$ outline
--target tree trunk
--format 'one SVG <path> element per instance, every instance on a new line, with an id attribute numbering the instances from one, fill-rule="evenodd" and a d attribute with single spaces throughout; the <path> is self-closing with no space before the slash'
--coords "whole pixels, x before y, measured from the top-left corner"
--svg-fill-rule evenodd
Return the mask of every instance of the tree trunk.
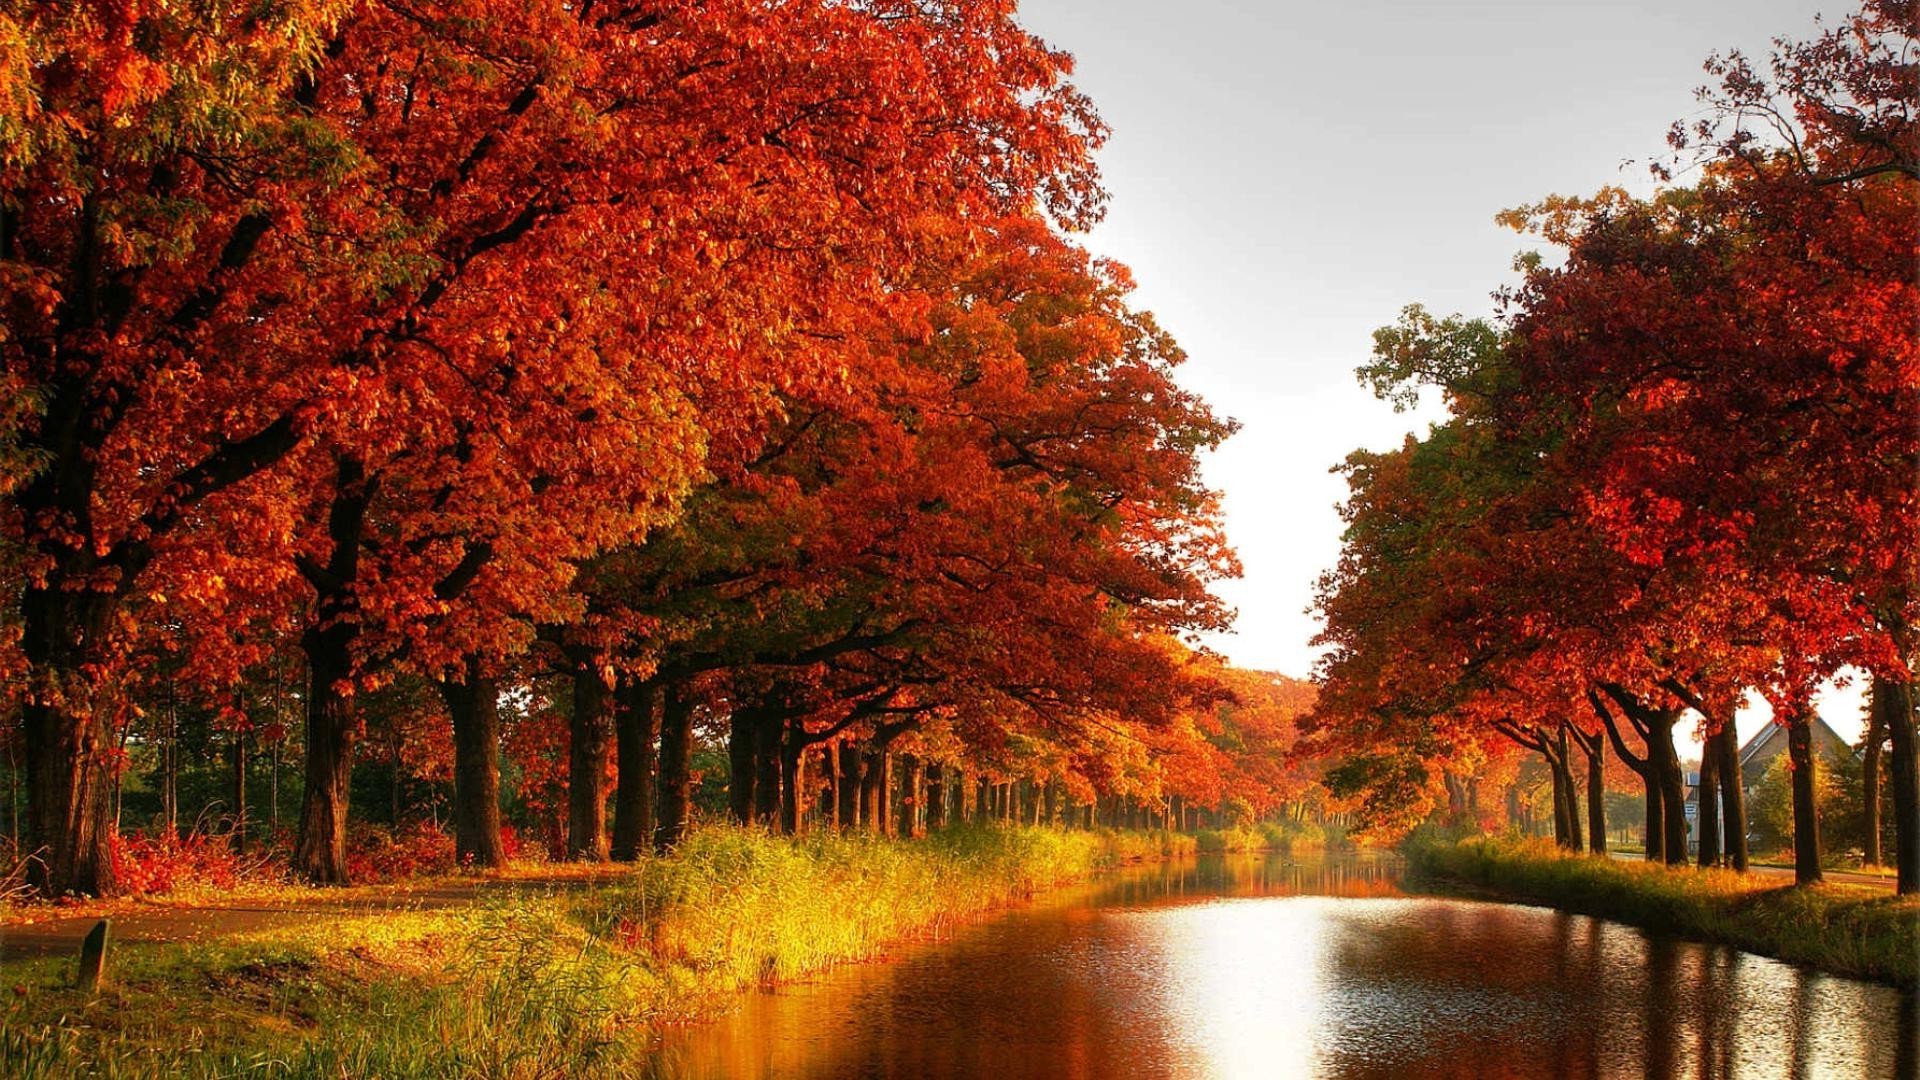
<path id="1" fill-rule="evenodd" d="M 1788 720 L 1789 751 L 1792 768 L 1792 790 L 1795 867 L 1796 884 L 1802 886 L 1820 883 L 1822 879 L 1817 811 L 1815 763 L 1811 743 L 1810 711 L 1801 707 Z"/>
<path id="2" fill-rule="evenodd" d="M 838 777 L 836 783 L 836 794 L 838 802 L 838 822 L 841 831 L 851 831 L 860 825 L 862 797 L 861 770 L 862 756 L 858 747 L 852 739 L 848 738 L 840 743 L 837 750 L 838 764 Z"/>
<path id="3" fill-rule="evenodd" d="M 1886 718 L 1878 700 L 1873 700 L 1869 710 L 1869 721 L 1862 752 L 1862 781 L 1863 863 L 1867 866 L 1878 866 L 1882 859 L 1881 841 L 1880 786 L 1882 747 L 1887 737 Z"/>
<path id="4" fill-rule="evenodd" d="M 570 730 L 567 855 L 571 860 L 604 861 L 609 857 L 610 841 L 607 829 L 607 804 L 608 800 L 607 763 L 611 730 L 612 689 L 602 676 L 599 654 L 575 655 Z"/>
<path id="5" fill-rule="evenodd" d="M 454 749 L 453 816 L 457 858 L 462 864 L 482 868 L 499 868 L 507 862 L 502 842 L 499 794 L 499 746 L 500 730 L 497 683 L 485 673 L 478 657 L 468 656 L 463 677 L 442 679 L 439 686 L 451 720 Z"/>
<path id="6" fill-rule="evenodd" d="M 1578 738 L 1586 754 L 1588 783 L 1587 790 L 1590 849 L 1593 854 L 1606 855 L 1608 848 L 1606 823 L 1605 782 L 1605 740 L 1599 733 L 1594 733 L 1590 739 L 1584 736 Z"/>
<path id="7" fill-rule="evenodd" d="M 1885 764 L 1888 771 L 1894 824 L 1896 892 L 1903 896 L 1920 894 L 1920 739 L 1916 733 L 1914 687 L 1911 681 L 1897 682 L 1876 677 L 1873 684 L 1873 698 L 1876 710 L 1881 712 L 1891 743 L 1891 753 Z"/>
<path id="8" fill-rule="evenodd" d="M 668 690 L 662 714 L 658 776 L 658 818 L 654 838 L 655 851 L 663 854 L 675 848 L 684 836 L 689 824 L 693 699 L 686 687 L 677 685 Z"/>
<path id="9" fill-rule="evenodd" d="M 1749 866 L 1744 781 L 1739 762 L 1739 742 L 1732 711 L 1724 718 L 1721 729 L 1713 736 L 1712 745 L 1718 763 L 1722 844 L 1728 863 L 1737 872 L 1746 872 Z"/>
<path id="10" fill-rule="evenodd" d="M 650 680 L 628 680 L 621 685 L 616 712 L 616 753 L 617 771 L 611 851 L 612 859 L 625 862 L 635 861 L 648 849 L 654 828 L 654 782 L 659 692 L 658 684 Z"/>
<path id="11" fill-rule="evenodd" d="M 316 884 L 348 884 L 345 851 L 352 760 L 356 733 L 349 697 L 340 692 L 340 684 L 348 677 L 354 624 L 321 620 L 321 629 L 309 630 L 303 640 L 310 672 L 306 720 L 305 785 L 299 831 L 293 856 L 294 871 Z"/>
<path id="12" fill-rule="evenodd" d="M 390 725 L 387 732 L 387 746 L 389 761 L 389 824 L 391 829 L 397 832 L 400 826 L 403 812 L 402 797 L 402 754 L 401 735 L 397 727 Z"/>
<path id="13" fill-rule="evenodd" d="M 795 731 L 779 742 L 779 830 L 786 835 L 797 835 L 801 832 L 806 807 L 802 786 L 805 782 L 804 767 L 806 745 L 803 740 L 803 733 Z M 780 727 L 786 723 L 776 721 Z"/>
<path id="14" fill-rule="evenodd" d="M 919 825 L 920 807 L 917 795 L 920 776 L 920 762 L 918 756 L 911 754 L 902 754 L 900 758 L 901 772 L 899 784 L 902 794 L 902 802 L 898 825 L 898 834 L 905 839 L 919 836 Z"/>
<path id="15" fill-rule="evenodd" d="M 945 827 L 947 814 L 946 800 L 948 796 L 945 781 L 945 768 L 942 764 L 930 762 L 925 766 L 926 800 L 926 827 L 930 832 Z"/>
<path id="16" fill-rule="evenodd" d="M 783 719 L 776 711 L 753 710 L 755 761 L 754 794 L 754 821 L 772 830 L 779 827 L 779 815 L 782 802 L 782 754 L 780 737 Z"/>
<path id="17" fill-rule="evenodd" d="M 749 709 L 736 709 L 730 719 L 728 740 L 729 782 L 728 788 L 729 810 L 736 823 L 743 826 L 751 824 L 754 816 L 756 778 L 756 743 L 758 732 L 754 712 Z"/>
<path id="18" fill-rule="evenodd" d="M 355 458 L 339 456 L 328 520 L 330 555 L 325 567 L 300 566 L 317 596 L 311 622 L 302 635 L 302 648 L 308 660 L 309 686 L 306 714 L 305 786 L 300 823 L 292 860 L 295 872 L 318 884 L 348 884 L 345 853 L 353 749 L 357 734 L 346 684 L 352 673 L 352 650 L 360 632 L 354 591 L 367 511 L 379 484 Z"/>
<path id="19" fill-rule="evenodd" d="M 177 788 L 178 766 L 178 722 L 174 683 L 170 676 L 168 684 L 168 696 L 166 710 L 166 732 L 163 745 L 162 808 L 166 832 L 169 841 L 178 840 L 178 797 Z"/>
<path id="20" fill-rule="evenodd" d="M 232 834 L 233 847 L 236 853 L 245 854 L 247 837 L 246 733 L 242 730 L 235 730 L 232 735 L 230 747 L 231 780 L 234 815 Z"/>
<path id="21" fill-rule="evenodd" d="M 1698 830 L 1697 865 L 1702 868 L 1717 866 L 1721 860 L 1721 832 L 1719 816 L 1716 812 L 1719 802 L 1719 769 L 1714 755 L 1703 748 L 1696 798 L 1696 826 Z"/>
<path id="22" fill-rule="evenodd" d="M 1557 730 L 1555 737 L 1556 742 L 1553 763 L 1566 793 L 1566 808 L 1568 823 L 1568 847 L 1575 852 L 1582 852 L 1584 848 L 1578 789 L 1572 774 L 1567 725 L 1563 722 Z"/>
<path id="23" fill-rule="evenodd" d="M 1644 786 L 1645 823 L 1644 832 L 1645 862 L 1665 861 L 1665 846 L 1666 836 L 1664 802 L 1661 792 L 1661 781 L 1651 767 L 1642 777 Z"/>
<path id="24" fill-rule="evenodd" d="M 28 882 L 41 896 L 54 897 L 74 893 L 103 896 L 116 892 L 112 855 L 113 821 L 111 748 L 114 728 L 107 709 L 63 708 L 31 694 L 21 708 L 26 771 L 29 845 L 33 856 L 27 864 Z M 64 593 L 58 586 L 34 587 L 24 589 L 22 646 L 29 672 L 45 673 L 76 698 L 84 698 L 85 668 L 92 658 L 88 643 L 107 635 L 108 603 L 89 596 Z"/>
<path id="25" fill-rule="evenodd" d="M 1684 776 L 1673 741 L 1673 729 L 1680 715 L 1677 710 L 1656 710 L 1649 714 L 1648 763 L 1655 766 L 1662 809 L 1663 838 L 1662 849 L 1663 857 L 1669 865 L 1683 865 L 1688 861 L 1687 828 L 1684 811 Z"/>
<path id="26" fill-rule="evenodd" d="M 1585 850 L 1583 825 L 1578 787 L 1573 777 L 1569 763 L 1565 758 L 1560 758 L 1558 764 L 1560 780 L 1566 791 L 1566 808 L 1569 828 L 1568 843 L 1569 849 L 1579 854 Z"/>
<path id="27" fill-rule="evenodd" d="M 1563 849 L 1571 847 L 1567 796 L 1562 780 L 1561 770 L 1554 762 L 1550 753 L 1543 751 L 1541 755 L 1549 770 L 1554 828 L 1555 845 Z M 1450 819 L 1456 819 L 1450 808 Z M 1453 785 L 1449 778 L 1449 789 Z"/>

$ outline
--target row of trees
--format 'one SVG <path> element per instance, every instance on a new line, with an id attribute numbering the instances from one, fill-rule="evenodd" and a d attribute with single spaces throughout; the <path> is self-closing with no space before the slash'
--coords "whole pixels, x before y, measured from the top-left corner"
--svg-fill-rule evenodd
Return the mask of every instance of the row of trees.
<path id="1" fill-rule="evenodd" d="M 1591 843 L 1605 845 L 1603 778 L 1610 752 L 1644 784 L 1649 858 L 1688 858 L 1676 725 L 1696 722 L 1705 741 L 1700 783 L 1699 861 L 1745 867 L 1747 828 L 1732 717 L 1754 694 L 1789 731 L 1798 880 L 1820 879 L 1820 851 L 1810 723 L 1816 689 L 1845 672 L 1870 683 L 1871 715 L 1864 755 L 1868 857 L 1878 862 L 1879 815 L 1891 811 L 1900 892 L 1920 893 L 1920 750 L 1915 741 L 1915 664 L 1920 661 L 1920 356 L 1915 224 L 1920 162 L 1916 7 L 1906 0 L 1870 0 L 1862 10 L 1803 42 L 1781 41 L 1765 69 L 1736 54 L 1711 61 L 1704 119 L 1674 128 L 1671 142 L 1698 177 L 1639 200 L 1616 190 L 1514 210 L 1506 220 L 1566 249 L 1563 260 L 1527 256 L 1496 320 L 1436 318 L 1416 307 L 1379 334 L 1363 380 L 1402 407 L 1437 389 L 1451 417 L 1395 451 L 1349 457 L 1346 549 L 1318 593 L 1328 630 L 1314 741 L 1343 759 L 1331 774 L 1336 787 L 1367 795 L 1375 822 L 1416 820 L 1431 805 L 1435 771 L 1454 784 L 1531 750 L 1552 768 L 1563 842 L 1580 842 L 1574 774 L 1587 770 Z M 1879 805 L 1882 773 L 1892 806 Z"/>
<path id="2" fill-rule="evenodd" d="M 1181 641 L 1228 618 L 1208 586 L 1236 568 L 1196 459 L 1233 429 L 1171 379 L 1179 348 L 1128 301 L 1128 277 L 1062 237 L 1096 218 L 1104 198 L 1089 156 L 1105 132 L 1061 55 L 1021 30 L 1005 0 L 807 0 L 797 3 L 574 0 L 317 0 L 271 5 L 65 1 L 18 4 L 0 16 L 0 495 L 2 704 L 26 787 L 28 878 L 45 892 L 113 893 L 123 764 L 155 759 L 168 828 L 179 823 L 178 760 L 230 747 L 240 808 L 250 746 L 297 758 L 304 776 L 292 863 L 314 882 L 344 882 L 355 759 L 370 730 L 382 745 L 397 819 L 403 774 L 449 774 L 459 856 L 482 866 L 501 862 L 501 761 L 520 804 L 547 798 L 564 852 L 594 859 L 671 846 L 686 826 L 696 746 L 727 746 L 733 813 L 797 828 L 831 776 L 836 822 L 884 823 L 890 786 L 931 808 L 962 767 L 1004 809 L 1013 782 L 1045 798 L 1167 812 L 1169 794 L 1220 813 L 1230 784 L 1246 813 L 1300 799 L 1309 779 L 1284 761 L 1300 687 L 1223 668 Z"/>

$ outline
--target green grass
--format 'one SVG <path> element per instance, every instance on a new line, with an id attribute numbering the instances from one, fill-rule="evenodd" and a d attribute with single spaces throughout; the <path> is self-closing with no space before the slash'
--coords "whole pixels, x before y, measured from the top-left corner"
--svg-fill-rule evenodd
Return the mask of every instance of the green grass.
<path id="1" fill-rule="evenodd" d="M 317 935 L 311 926 L 280 928 L 190 945 L 128 944 L 115 949 L 110 986 L 92 997 L 73 989 L 70 957 L 0 965 L 0 1075 L 24 1078 L 81 1076 L 500 1077 L 627 1075 L 651 1025 L 693 1020 L 725 1007 L 741 989 L 876 955 L 905 940 L 932 935 L 1147 850 L 1178 852 L 1179 841 L 1160 836 L 987 827 L 946 830 L 917 843 L 838 834 L 786 839 L 755 831 L 717 828 L 697 831 L 671 858 L 647 860 L 610 879 L 564 888 L 527 887 L 458 909 L 345 915 Z"/>
<path id="2" fill-rule="evenodd" d="M 1801 888 L 1731 871 L 1679 868 L 1563 853 L 1546 841 L 1509 838 L 1478 838 L 1453 841 L 1422 839 L 1406 846 L 1410 879 L 1442 887 L 1458 887 L 1623 922 L 1654 931 L 1724 944 L 1836 974 L 1867 978 L 1909 987 L 1920 983 L 1920 901 L 1865 886 L 1829 885 Z"/>

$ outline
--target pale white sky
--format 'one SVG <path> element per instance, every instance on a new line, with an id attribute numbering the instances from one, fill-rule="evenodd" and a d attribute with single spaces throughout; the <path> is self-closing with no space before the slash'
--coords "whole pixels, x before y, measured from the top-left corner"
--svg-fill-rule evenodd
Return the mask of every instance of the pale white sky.
<path id="1" fill-rule="evenodd" d="M 1414 301 L 1441 313 L 1487 314 L 1524 240 L 1492 223 L 1496 212 L 1555 193 L 1586 193 L 1606 183 L 1650 190 L 1646 164 L 1663 153 L 1668 125 L 1693 113 L 1707 55 L 1733 46 L 1764 58 L 1772 36 L 1806 37 L 1817 12 L 1847 9 L 1822 0 L 1524 0 L 1274 3 L 1220 0 L 1022 0 L 1024 24 L 1078 58 L 1077 78 L 1115 131 L 1101 159 L 1113 205 L 1088 246 L 1134 268 L 1141 306 L 1154 311 L 1192 356 L 1181 380 L 1245 426 L 1206 466 L 1210 483 L 1225 491 L 1229 531 L 1245 565 L 1246 577 L 1221 589 L 1239 611 L 1238 629 L 1215 643 L 1239 665 L 1309 675 L 1315 622 L 1306 612 L 1316 576 L 1337 559 L 1343 482 L 1328 470 L 1354 448 L 1386 449 L 1434 417 L 1398 415 L 1355 383 L 1352 370 L 1367 358 L 1372 332 Z M 1848 739 L 1860 729 L 1856 696 L 1827 702 L 1826 717 Z M 1743 734 L 1765 721 L 1743 718 Z"/>

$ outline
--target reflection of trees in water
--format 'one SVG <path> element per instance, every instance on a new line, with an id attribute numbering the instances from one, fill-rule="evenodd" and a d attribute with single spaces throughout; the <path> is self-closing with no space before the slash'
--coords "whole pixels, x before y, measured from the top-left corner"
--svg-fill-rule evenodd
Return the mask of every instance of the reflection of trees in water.
<path id="1" fill-rule="evenodd" d="M 1277 1075 L 1308 1068 L 1318 1076 L 1685 1077 L 1720 1080 L 1783 1076 L 1916 1077 L 1916 1000 L 1882 988 L 1819 976 L 1729 949 L 1659 938 L 1601 920 L 1527 907 L 1434 899 L 1363 899 L 1396 892 L 1397 861 L 1228 857 L 1137 866 L 1086 886 L 1047 895 L 1028 911 L 963 930 L 955 941 L 904 950 L 897 962 L 833 972 L 818 984 L 751 1001 L 735 1018 L 686 1034 L 657 1065 L 664 1076 L 992 1075 L 1046 1077 L 1195 1074 L 1200 1060 L 1243 1061 L 1231 1051 L 1271 1048 Z M 1195 899 L 1301 897 L 1281 904 L 1194 905 Z"/>

